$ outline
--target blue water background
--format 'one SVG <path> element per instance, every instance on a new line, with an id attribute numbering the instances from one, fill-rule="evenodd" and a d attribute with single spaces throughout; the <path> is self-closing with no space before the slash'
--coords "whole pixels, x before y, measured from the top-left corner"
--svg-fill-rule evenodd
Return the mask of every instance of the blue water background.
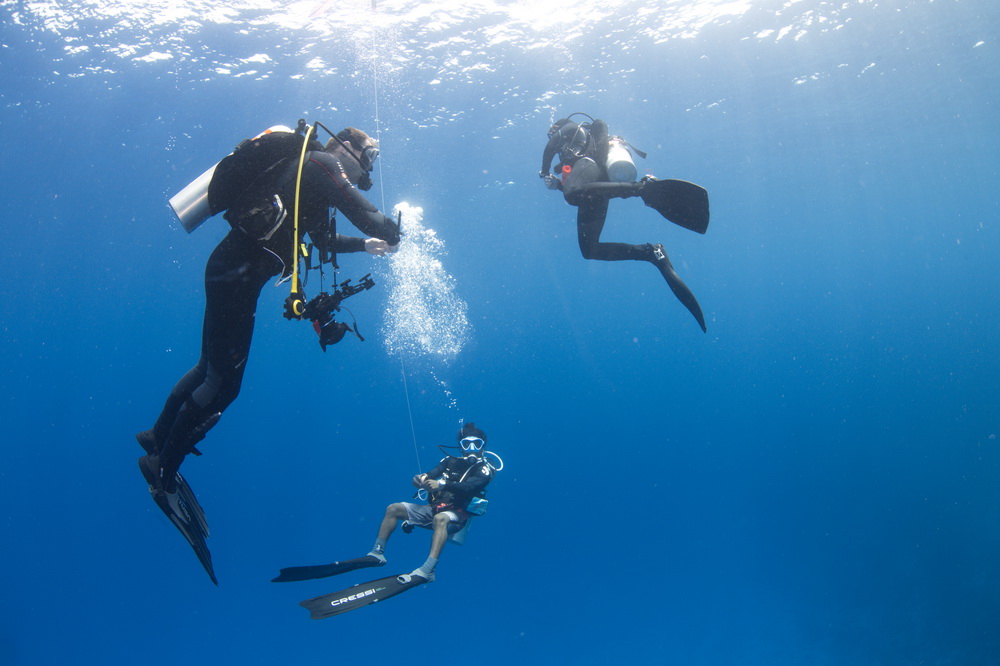
<path id="1" fill-rule="evenodd" d="M 0 118 L 6 223 L 0 226 L 2 316 L 0 386 L 3 611 L 0 664 L 401 664 L 427 660 L 476 664 L 1000 664 L 1000 422 L 1000 279 L 999 6 L 991 0 L 796 3 L 753 2 L 745 12 L 697 21 L 686 3 L 624 4 L 577 33 L 569 5 L 532 50 L 481 39 L 506 27 L 502 13 L 468 11 L 471 42 L 444 43 L 403 27 L 374 32 L 382 58 L 345 39 L 273 27 L 241 9 L 245 25 L 215 23 L 181 34 L 190 57 L 143 61 L 115 52 L 99 18 L 59 31 L 20 3 L 0 2 Z M 209 515 L 219 588 L 212 586 L 187 546 L 151 502 L 136 466 L 135 432 L 151 426 L 172 384 L 198 359 L 205 260 L 227 229 L 219 218 L 188 236 L 171 216 L 165 200 L 249 135 L 301 118 L 382 131 L 382 169 L 371 198 L 381 207 L 409 201 L 448 245 L 443 264 L 469 308 L 470 342 L 455 359 L 387 354 L 380 328 L 392 273 L 365 254 L 342 257 L 347 278 L 375 269 L 379 286 L 350 303 L 367 340 L 350 339 L 322 354 L 308 325 L 281 318 L 284 289 L 265 288 L 243 392 L 184 470 Z M 409 476 L 432 465 L 463 417 L 480 423 L 508 465 L 491 487 L 491 508 L 462 547 L 446 547 L 436 583 L 347 616 L 312 623 L 295 602 L 366 579 L 364 574 L 286 586 L 269 583 L 280 567 L 359 556 L 369 549 L 385 504 L 410 497 Z M 548 124 L 572 111 L 587 111 L 649 153 L 640 170 L 701 183 L 711 194 L 712 224 L 704 237 L 671 225 L 635 200 L 612 202 L 604 240 L 662 242 L 707 315 L 704 335 L 649 265 L 583 261 L 576 246 L 574 211 L 536 178 Z M 429 539 L 420 533 L 392 537 L 387 574 L 407 571 L 423 562 Z M 675 14 L 692 34 L 661 39 L 643 30 Z M 340 68 L 332 72 L 304 67 L 318 53 Z M 237 62 L 263 50 L 274 56 L 262 66 Z M 366 1 L 321 11 L 371 11 Z"/>

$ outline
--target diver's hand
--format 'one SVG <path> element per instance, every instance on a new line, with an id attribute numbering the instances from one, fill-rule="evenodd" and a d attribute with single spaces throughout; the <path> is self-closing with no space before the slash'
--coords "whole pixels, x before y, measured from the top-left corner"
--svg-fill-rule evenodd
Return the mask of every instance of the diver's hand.
<path id="1" fill-rule="evenodd" d="M 436 490 L 441 486 L 440 482 L 434 479 L 427 479 L 424 484 L 427 489 L 432 491 Z"/>
<path id="2" fill-rule="evenodd" d="M 418 488 L 422 488 L 426 479 L 427 475 L 425 474 L 418 474 L 413 477 L 412 482 L 413 485 Z"/>
<path id="3" fill-rule="evenodd" d="M 393 220 L 383 215 L 383 229 L 379 235 L 383 237 L 390 245 L 398 245 L 401 238 L 400 226 Z"/>
<path id="4" fill-rule="evenodd" d="M 556 190 L 560 188 L 560 179 L 552 174 L 540 174 L 545 185 L 548 189 L 552 190 Z"/>
<path id="5" fill-rule="evenodd" d="M 365 241 L 365 251 L 374 256 L 383 256 L 388 253 L 392 253 L 398 251 L 398 245 L 392 246 L 386 241 L 378 238 L 367 238 Z"/>

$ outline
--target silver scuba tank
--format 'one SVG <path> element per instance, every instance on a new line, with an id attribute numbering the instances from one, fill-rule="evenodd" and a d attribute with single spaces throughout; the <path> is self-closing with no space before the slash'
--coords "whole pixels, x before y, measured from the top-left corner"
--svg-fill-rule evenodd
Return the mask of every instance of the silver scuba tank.
<path id="1" fill-rule="evenodd" d="M 210 168 L 176 194 L 169 199 L 169 205 L 186 231 L 190 234 L 211 216 L 208 200 L 208 189 L 218 163 Z"/>
<path id="2" fill-rule="evenodd" d="M 215 171 L 219 163 L 218 162 L 207 170 L 169 199 L 169 205 L 186 231 L 190 233 L 212 216 L 208 200 L 208 189 Z M 257 135 L 254 139 L 273 132 L 292 132 L 292 128 L 282 125 L 271 127 Z"/>
<path id="3" fill-rule="evenodd" d="M 620 137 L 609 137 L 609 148 L 606 167 L 610 182 L 635 182 L 637 175 L 637 170 L 626 142 Z"/>

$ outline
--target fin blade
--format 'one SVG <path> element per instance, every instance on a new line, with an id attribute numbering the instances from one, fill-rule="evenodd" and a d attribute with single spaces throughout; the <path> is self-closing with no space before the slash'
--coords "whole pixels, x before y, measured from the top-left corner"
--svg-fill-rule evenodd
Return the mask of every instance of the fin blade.
<path id="1" fill-rule="evenodd" d="M 662 245 L 656 245 L 660 255 L 656 265 L 665 279 L 676 298 L 684 305 L 697 321 L 703 332 L 707 332 L 704 316 L 701 308 L 691 290 L 676 273 Z"/>
<path id="2" fill-rule="evenodd" d="M 363 557 L 321 565 L 290 567 L 282 568 L 278 576 L 270 582 L 293 582 L 323 578 L 337 575 L 364 568 L 378 566 L 382 564 L 377 558 L 367 555 Z"/>
<path id="3" fill-rule="evenodd" d="M 203 538 L 207 538 L 211 535 L 205 514 L 193 491 L 190 486 L 178 471 L 176 476 L 177 490 L 183 500 L 198 523 L 198 529 L 202 532 Z"/>
<path id="4" fill-rule="evenodd" d="M 203 511 L 195 496 L 193 491 L 184 479 L 178 474 L 177 480 L 178 484 L 177 499 L 185 516 L 178 513 L 164 494 L 155 492 L 150 488 L 150 493 L 154 501 L 161 510 L 189 544 L 212 581 L 217 587 L 219 583 L 215 574 L 211 554 L 206 542 L 208 535 L 207 521 Z"/>
<path id="5" fill-rule="evenodd" d="M 397 576 L 392 576 L 356 585 L 337 592 L 302 601 L 299 605 L 310 611 L 310 619 L 322 619 L 338 615 L 379 602 L 397 595 L 427 582 L 421 576 L 414 576 L 409 583 L 402 583 L 397 580 Z"/>
<path id="6" fill-rule="evenodd" d="M 706 234 L 710 218 L 709 203 L 707 190 L 696 184 L 681 180 L 668 179 L 664 180 L 647 180 L 640 192 L 640 196 L 645 204 L 657 211 L 674 224 L 701 234 Z"/>

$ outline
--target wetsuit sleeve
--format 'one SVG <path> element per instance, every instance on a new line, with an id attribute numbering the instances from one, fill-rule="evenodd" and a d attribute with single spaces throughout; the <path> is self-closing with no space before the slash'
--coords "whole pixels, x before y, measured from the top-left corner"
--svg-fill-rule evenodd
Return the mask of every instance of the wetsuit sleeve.
<path id="1" fill-rule="evenodd" d="M 571 190 L 565 191 L 564 197 L 570 205 L 578 206 L 586 200 L 608 200 L 614 198 L 627 198 L 638 196 L 643 183 L 635 182 L 594 182 L 575 187 Z"/>
<path id="2" fill-rule="evenodd" d="M 555 130 L 547 143 L 543 152 L 541 169 L 538 175 L 543 176 L 550 173 L 551 165 L 555 156 L 560 150 L 569 137 L 573 135 L 578 129 L 578 125 L 566 119 L 560 119 L 554 126 Z"/>
<path id="3" fill-rule="evenodd" d="M 348 253 L 365 251 L 365 238 L 361 237 L 346 236 L 338 233 L 336 237 L 334 250 L 338 253 Z"/>
<path id="4" fill-rule="evenodd" d="M 442 475 L 447 469 L 448 458 L 443 458 L 434 468 L 426 473 L 427 476 L 432 479 L 436 479 Z"/>
<path id="5" fill-rule="evenodd" d="M 399 231 L 395 223 L 384 215 L 349 182 L 337 159 L 323 151 L 311 151 L 307 156 L 307 163 L 303 169 L 303 179 L 308 186 L 310 196 L 319 198 L 327 205 L 338 209 L 358 229 L 369 236 L 379 238 L 386 241 L 391 245 L 399 244 Z"/>
<path id="6" fill-rule="evenodd" d="M 556 154 L 564 141 L 563 137 L 559 133 L 555 133 L 548 141 L 543 152 L 541 168 L 539 172 L 540 177 L 550 173 L 552 163 Z"/>

